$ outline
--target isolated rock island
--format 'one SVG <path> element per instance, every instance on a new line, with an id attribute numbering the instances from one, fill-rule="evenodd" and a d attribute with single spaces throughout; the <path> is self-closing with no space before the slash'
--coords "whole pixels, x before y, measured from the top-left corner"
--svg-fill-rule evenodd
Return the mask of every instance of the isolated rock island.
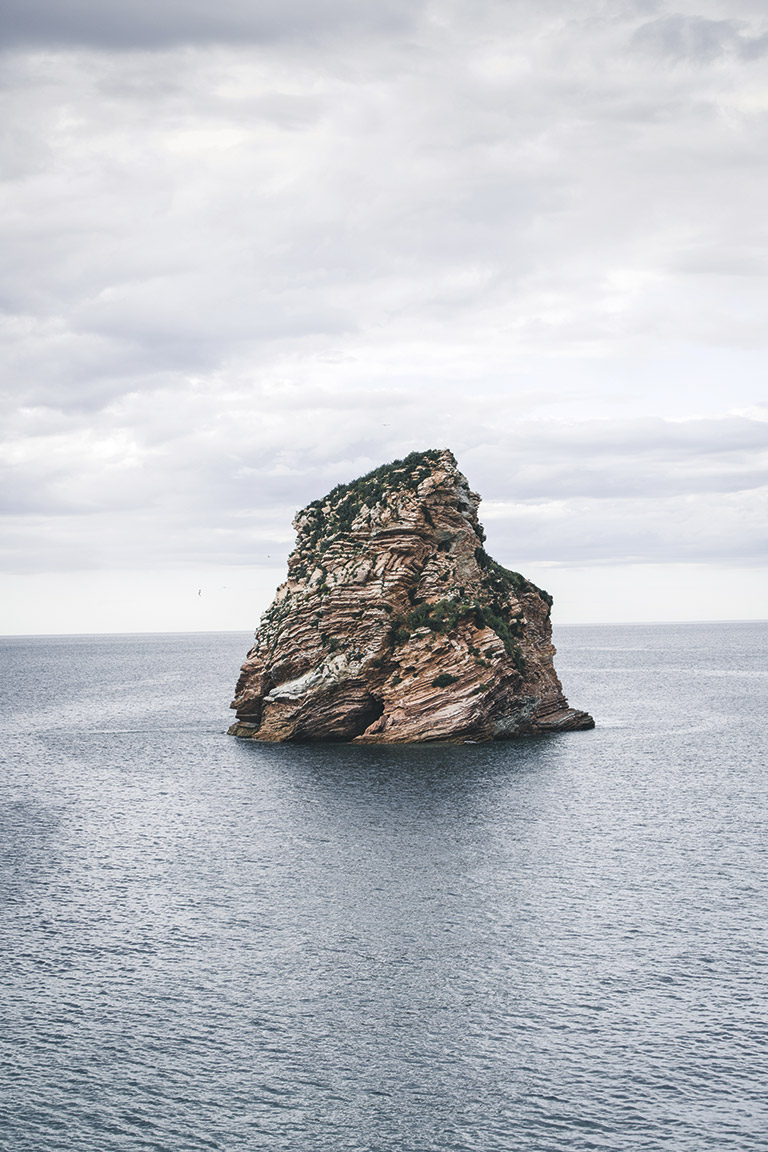
<path id="1" fill-rule="evenodd" d="M 488 740 L 595 727 L 589 714 L 569 708 L 554 668 L 550 615 L 552 598 L 528 580 L 491 559 L 483 547 L 485 535 L 476 515 L 480 497 L 471 491 L 450 450 L 430 450 L 385 465 L 311 503 L 295 516 L 296 546 L 288 561 L 288 575 L 262 619 L 235 690 L 236 719 L 229 734 L 264 741 L 353 741 L 361 743 Z"/>

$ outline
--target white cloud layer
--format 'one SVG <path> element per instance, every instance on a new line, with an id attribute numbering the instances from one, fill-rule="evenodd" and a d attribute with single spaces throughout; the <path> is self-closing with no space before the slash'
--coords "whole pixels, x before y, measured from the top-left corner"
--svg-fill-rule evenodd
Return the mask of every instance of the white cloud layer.
<path id="1" fill-rule="evenodd" d="M 2 568 L 11 573 L 281 564 L 290 545 L 292 511 L 337 483 L 414 448 L 449 445 L 481 493 L 491 549 L 511 565 L 759 565 L 765 562 L 768 485 L 767 307 L 768 17 L 762 0 L 483 0 L 425 3 L 294 0 L 279 4 L 182 0 L 172 3 L 6 0 L 0 96 L 0 324 Z"/>

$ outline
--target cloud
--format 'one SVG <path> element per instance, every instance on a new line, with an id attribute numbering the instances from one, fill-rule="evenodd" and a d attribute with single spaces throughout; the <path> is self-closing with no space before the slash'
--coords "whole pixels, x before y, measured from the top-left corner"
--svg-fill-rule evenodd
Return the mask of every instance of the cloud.
<path id="1" fill-rule="evenodd" d="M 384 0 L 379 4 L 362 4 L 353 0 L 259 0 L 258 4 L 243 0 L 163 0 L 163 4 L 137 0 L 128 5 L 116 0 L 25 0 L 3 0 L 3 39 L 6 44 L 43 45 L 85 45 L 120 51 L 164 47 L 194 43 L 232 43 L 272 41 L 299 34 L 310 37 L 350 28 L 361 28 L 381 33 L 407 24 L 413 5 L 402 0 Z"/>
<path id="2" fill-rule="evenodd" d="M 764 218 L 768 102 L 761 60 L 766 34 L 765 10 L 752 0 L 602 3 L 580 0 L 371 5 L 330 1 L 310 4 L 7 4 L 0 142 L 0 364 L 6 565 L 19 572 L 71 564 L 272 563 L 290 547 L 292 511 L 342 481 L 414 448 L 448 444 L 485 497 L 495 550 L 509 563 L 753 559 L 765 545 L 766 423 L 756 415 L 765 396 L 768 247 Z"/>
<path id="3" fill-rule="evenodd" d="M 92 402 L 167 373 L 207 372 L 236 357 L 261 364 L 273 345 L 322 337 L 334 347 L 345 333 L 411 346 L 418 331 L 433 347 L 458 337 L 516 355 L 522 349 L 579 354 L 652 339 L 765 344 L 765 248 L 757 241 L 767 163 L 751 113 L 739 110 L 751 91 L 750 70 L 690 78 L 660 72 L 649 90 L 645 65 L 634 60 L 625 43 L 632 21 L 553 27 L 520 5 L 522 43 L 513 52 L 488 43 L 476 26 L 467 44 L 461 24 L 438 31 L 429 47 L 392 64 L 386 36 L 350 63 L 333 44 L 313 57 L 239 49 L 122 57 L 88 54 L 18 57 L 9 73 L 4 121 L 15 126 L 9 138 L 0 296 L 9 318 L 7 367 L 13 388 L 30 386 L 35 402 Z M 607 53 L 605 66 L 584 68 L 578 47 Z M 734 306 L 723 308 L 723 276 L 733 277 L 727 296 Z"/>
<path id="4" fill-rule="evenodd" d="M 29 410 L 1 451 L 6 491 L 20 494 L 4 507 L 8 523 L 27 524 L 36 564 L 55 565 L 79 532 L 88 543 L 89 563 L 125 567 L 133 563 L 273 564 L 285 558 L 294 538 L 289 524 L 295 511 L 333 486 L 412 449 L 450 444 L 471 482 L 486 498 L 481 508 L 493 552 L 516 567 L 526 563 L 715 560 L 724 556 L 752 564 L 766 548 L 764 521 L 768 491 L 768 421 L 746 417 L 677 421 L 659 419 L 559 421 L 515 418 L 514 403 L 479 394 L 469 405 L 461 393 L 446 397 L 446 411 L 435 414 L 432 395 L 311 389 L 276 382 L 219 391 L 190 387 L 181 405 L 175 389 L 133 394 L 100 414 L 97 427 L 83 435 L 76 422 L 49 411 Z M 23 538 L 16 537 L 6 558 L 9 565 L 23 562 Z M 38 525 L 46 514 L 59 526 L 42 544 Z"/>
<path id="5" fill-rule="evenodd" d="M 723 19 L 715 20 L 700 16 L 687 15 L 677 12 L 648 22 L 640 26 L 635 33 L 634 40 L 637 45 L 654 55 L 673 60 L 702 64 L 709 64 L 734 54 L 745 60 L 756 60 L 768 53 L 768 33 L 751 33 L 745 22 L 735 19 Z"/>

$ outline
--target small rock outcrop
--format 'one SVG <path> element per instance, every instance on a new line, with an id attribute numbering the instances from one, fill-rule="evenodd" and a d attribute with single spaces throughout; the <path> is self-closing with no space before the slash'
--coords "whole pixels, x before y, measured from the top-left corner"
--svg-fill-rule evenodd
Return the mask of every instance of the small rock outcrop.
<path id="1" fill-rule="evenodd" d="M 232 707 L 238 710 L 229 734 L 264 741 L 346 741 L 369 742 L 476 741 L 595 727 L 589 714 L 569 708 L 553 665 L 550 616 L 551 597 L 519 574 L 497 564 L 483 549 L 484 533 L 476 515 L 480 497 L 471 491 L 450 450 L 432 450 L 383 466 L 352 483 L 339 486 L 298 513 L 294 521 L 298 541 L 288 563 L 288 575 L 262 619 L 239 679 Z"/>

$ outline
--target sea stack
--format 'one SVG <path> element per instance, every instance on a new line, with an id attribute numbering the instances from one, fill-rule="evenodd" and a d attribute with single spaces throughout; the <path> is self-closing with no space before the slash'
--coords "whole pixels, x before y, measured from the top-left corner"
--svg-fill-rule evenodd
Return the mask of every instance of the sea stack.
<path id="1" fill-rule="evenodd" d="M 476 513 L 481 498 L 471 491 L 450 450 L 429 450 L 385 465 L 311 503 L 295 516 L 296 546 L 288 561 L 288 576 L 262 620 L 238 681 L 234 703 L 237 719 L 228 732 L 238 737 L 272 742 L 349 741 L 364 743 L 490 740 L 595 727 L 589 714 L 569 708 L 553 665 L 550 613 L 553 598 L 522 576 L 499 565 L 484 550 L 485 535 Z"/>

